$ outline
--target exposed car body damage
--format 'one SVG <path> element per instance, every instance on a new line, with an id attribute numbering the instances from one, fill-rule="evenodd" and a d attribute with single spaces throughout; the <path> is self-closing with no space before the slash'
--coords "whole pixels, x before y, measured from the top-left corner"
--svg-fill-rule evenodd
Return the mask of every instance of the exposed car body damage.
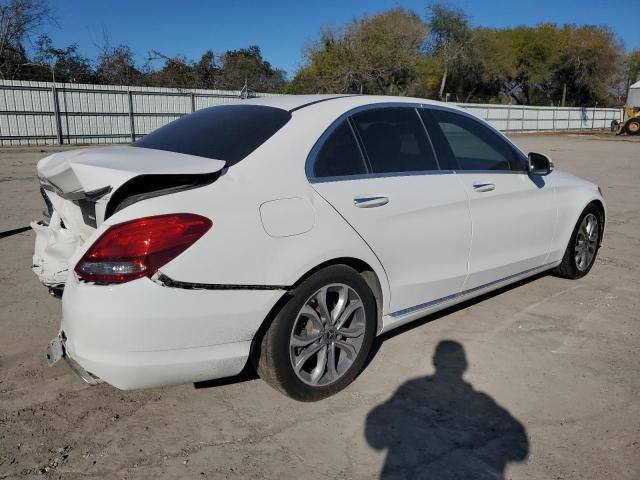
<path id="1" fill-rule="evenodd" d="M 111 196 L 106 208 L 104 219 L 108 218 L 115 213 L 122 209 L 135 203 L 146 199 L 178 192 L 211 184 L 222 174 L 222 171 L 202 174 L 162 174 L 140 175 L 133 178 L 125 183 L 115 192 Z"/>
<path id="2" fill-rule="evenodd" d="M 49 288 L 60 289 L 64 287 L 69 270 L 68 260 L 84 243 L 106 219 L 118 211 L 139 201 L 207 185 L 213 182 L 221 175 L 225 162 L 213 159 L 183 155 L 141 148 L 121 147 L 83 149 L 55 154 L 41 160 L 38 165 L 38 175 L 46 208 L 40 221 L 30 223 L 36 234 L 36 240 L 32 269 L 42 283 Z M 120 156 L 121 161 L 112 161 Z"/>
<path id="3" fill-rule="evenodd" d="M 36 235 L 35 248 L 33 258 L 32 269 L 42 284 L 50 288 L 59 288 L 64 285 L 69 269 L 68 260 L 83 242 L 82 238 L 71 230 L 64 227 L 63 223 L 59 215 L 54 211 L 47 225 L 37 222 L 32 222 L 31 227 Z"/>

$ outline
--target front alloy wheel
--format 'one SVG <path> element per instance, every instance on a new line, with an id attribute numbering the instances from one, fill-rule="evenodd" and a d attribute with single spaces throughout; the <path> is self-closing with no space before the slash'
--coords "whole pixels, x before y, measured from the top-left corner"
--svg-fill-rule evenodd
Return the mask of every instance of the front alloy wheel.
<path id="1" fill-rule="evenodd" d="M 574 258 L 577 269 L 582 272 L 586 270 L 592 263 L 597 251 L 599 238 L 599 229 L 597 217 L 592 213 L 588 213 L 583 219 L 581 223 L 576 236 L 576 240 L 574 248 Z"/>
<path id="2" fill-rule="evenodd" d="M 604 223 L 604 213 L 592 203 L 586 207 L 580 216 L 575 226 L 561 262 L 554 270 L 557 275 L 564 278 L 573 279 L 577 279 L 586 275 L 595 263 L 596 256 L 600 246 Z"/>

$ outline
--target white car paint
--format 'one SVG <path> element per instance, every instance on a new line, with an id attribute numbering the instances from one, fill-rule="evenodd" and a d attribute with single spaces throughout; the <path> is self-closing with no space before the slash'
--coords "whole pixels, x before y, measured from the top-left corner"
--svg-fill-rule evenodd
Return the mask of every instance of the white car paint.
<path id="1" fill-rule="evenodd" d="M 408 307 L 451 295 L 460 291 L 467 275 L 467 254 L 471 241 L 471 222 L 467 197 L 454 173 L 427 175 L 395 176 L 339 182 L 321 182 L 311 184 L 324 198 L 328 199 L 365 240 L 384 266 L 392 288 L 389 304 L 389 311 L 394 312 Z M 389 203 L 382 208 L 354 208 L 354 198 L 372 197 L 381 196 L 389 199 Z"/>
<path id="2" fill-rule="evenodd" d="M 293 110 L 291 120 L 251 154 L 227 169 L 224 161 L 137 147 L 99 148 L 56 154 L 40 161 L 37 169 L 55 209 L 76 242 L 65 247 L 67 267 L 61 330 L 67 355 L 92 374 L 120 388 L 139 388 L 219 378 L 239 373 L 246 364 L 257 330 L 281 298 L 308 272 L 324 264 L 347 258 L 368 265 L 380 286 L 379 334 L 416 318 L 558 265 L 580 212 L 594 199 L 605 204 L 595 184 L 558 171 L 543 178 L 543 189 L 526 174 L 456 172 L 416 175 L 390 175 L 340 181 L 309 182 L 304 164 L 317 141 L 339 116 L 362 106 L 391 103 L 457 109 L 421 99 L 359 96 L 284 96 L 249 100 L 243 103 Z M 96 285 L 79 281 L 72 269 L 99 236 L 112 225 L 147 216 L 190 211 L 214 220 L 210 231 L 151 278 L 142 278 L 119 285 Z M 147 174 L 201 174 L 221 171 L 221 176 L 211 184 L 133 203 L 105 219 L 105 209 L 116 190 L 130 179 Z M 64 194 L 95 191 L 107 186 L 113 189 L 96 202 L 96 228 L 85 225 L 79 208 Z M 377 208 L 356 208 L 352 202 L 359 197 L 388 197 L 389 203 Z M 186 289 L 163 285 L 159 274 L 184 283 L 219 287 Z M 39 226 L 37 254 L 46 258 L 48 228 Z M 44 276 L 59 270 L 60 256 L 40 261 Z M 474 183 L 495 184 L 495 191 L 479 193 L 472 188 Z"/>
<path id="3" fill-rule="evenodd" d="M 535 184 L 528 175 L 505 173 L 464 173 L 457 174 L 469 198 L 470 213 L 473 220 L 473 239 L 469 256 L 469 268 L 468 275 L 462 290 L 475 288 L 500 278 L 504 278 L 544 264 L 548 254 L 555 226 L 556 208 L 554 189 L 545 184 L 549 177 L 538 177 Z M 483 192 L 477 190 L 474 185 L 496 185 L 494 190 Z"/>
<path id="4" fill-rule="evenodd" d="M 301 198 L 287 198 L 283 199 L 271 200 L 260 205 L 260 216 L 263 227 L 270 237 L 284 237 L 298 235 L 305 233 L 312 229 L 315 222 L 315 213 L 313 207 L 309 201 Z"/>

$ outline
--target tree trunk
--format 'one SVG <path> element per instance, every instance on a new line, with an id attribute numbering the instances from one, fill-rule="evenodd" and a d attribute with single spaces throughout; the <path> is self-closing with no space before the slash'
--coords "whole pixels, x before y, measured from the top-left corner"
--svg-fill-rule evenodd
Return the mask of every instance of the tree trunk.
<path id="1" fill-rule="evenodd" d="M 444 70 L 443 74 L 439 91 L 439 99 L 442 100 L 444 95 L 444 91 L 446 83 L 447 78 L 448 70 L 446 63 L 445 64 Z"/>
<path id="2" fill-rule="evenodd" d="M 475 86 L 474 88 L 472 88 L 465 98 L 465 103 L 469 103 L 470 100 L 473 94 L 474 94 L 476 90 Z"/>

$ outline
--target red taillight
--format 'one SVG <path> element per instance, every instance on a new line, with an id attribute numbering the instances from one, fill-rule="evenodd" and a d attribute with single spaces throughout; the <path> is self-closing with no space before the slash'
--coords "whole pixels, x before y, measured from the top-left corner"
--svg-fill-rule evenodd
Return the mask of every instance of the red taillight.
<path id="1" fill-rule="evenodd" d="M 112 226 L 100 236 L 84 255 L 75 268 L 76 273 L 82 280 L 103 284 L 122 283 L 139 278 L 153 275 L 156 271 L 188 248 L 208 231 L 214 223 L 209 219 L 195 214 L 179 213 L 141 218 Z"/>

